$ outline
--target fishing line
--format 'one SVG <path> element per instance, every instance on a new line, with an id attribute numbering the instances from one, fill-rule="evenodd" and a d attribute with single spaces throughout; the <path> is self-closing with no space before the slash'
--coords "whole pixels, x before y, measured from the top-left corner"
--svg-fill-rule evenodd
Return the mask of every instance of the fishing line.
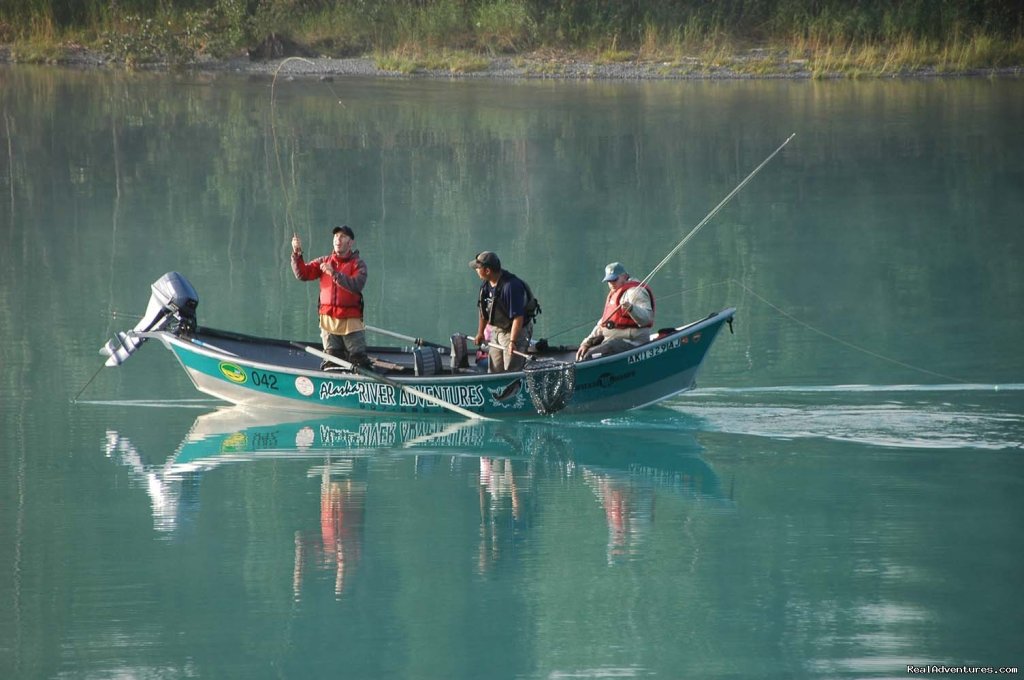
<path id="1" fill-rule="evenodd" d="M 77 403 L 78 398 L 93 381 L 106 366 L 106 364 L 102 363 L 85 384 L 79 391 L 72 400 L 72 403 Z"/>
<path id="2" fill-rule="evenodd" d="M 122 182 L 119 158 L 119 149 L 116 119 L 112 119 L 111 125 L 112 137 L 112 150 L 114 170 L 114 202 L 112 212 L 112 225 L 110 255 L 110 274 L 108 280 L 108 319 L 114 317 L 114 312 L 109 306 L 113 304 L 114 292 L 116 249 L 118 241 L 118 233 Z M 95 379 L 106 365 L 104 361 L 74 397 L 71 403 L 76 403 L 78 398 Z"/>
<path id="3" fill-rule="evenodd" d="M 818 385 L 773 386 L 732 388 L 722 387 L 703 387 L 700 391 L 702 396 L 725 395 L 775 395 L 832 393 L 845 394 L 904 393 L 909 392 L 922 393 L 969 392 L 1013 392 L 1024 391 L 1024 383 L 992 383 L 988 384 L 974 383 L 962 383 L 960 384 L 879 384 Z"/>
<path id="4" fill-rule="evenodd" d="M 13 154 L 13 139 L 11 129 L 11 118 L 5 109 L 4 114 L 4 118 L 6 130 L 7 152 L 9 170 L 8 171 L 10 179 L 10 211 L 11 225 L 15 224 L 15 178 Z"/>
<path id="5" fill-rule="evenodd" d="M 294 60 L 302 61 L 313 66 L 313 61 L 300 57 L 288 57 L 281 62 L 275 70 L 271 85 L 270 108 L 270 116 L 271 132 L 279 180 L 285 203 L 285 221 L 286 229 L 295 233 L 294 220 L 292 214 L 292 204 L 294 199 L 286 186 L 276 128 L 276 82 L 281 69 L 288 63 Z M 294 167 L 292 167 L 292 176 L 294 182 Z"/>
<path id="6" fill-rule="evenodd" d="M 125 312 L 117 310 L 112 310 L 108 313 L 101 313 L 105 319 L 118 319 L 125 318 L 135 320 L 139 319 L 142 313 L 136 312 Z"/>
<path id="7" fill-rule="evenodd" d="M 298 234 L 293 213 L 293 207 L 297 199 L 297 183 L 294 151 L 293 151 L 290 172 L 293 191 L 289 191 L 286 181 L 276 127 L 276 84 L 278 76 L 285 65 L 292 61 L 300 61 L 315 67 L 314 62 L 302 57 L 288 57 L 279 63 L 275 70 L 271 85 L 270 106 L 270 122 L 275 161 L 280 186 L 284 201 L 285 239 Z M 322 81 L 339 104 L 343 104 L 336 91 L 327 81 Z M 312 233 L 311 226 L 307 225 L 306 243 L 312 242 Z M 310 315 L 310 308 L 307 306 L 307 323 L 311 322 Z"/>
<path id="8" fill-rule="evenodd" d="M 754 297 L 791 321 L 821 336 L 854 350 L 875 358 L 898 366 L 925 374 L 968 385 L 969 381 L 959 378 L 916 366 L 896 359 L 891 358 L 855 344 L 811 325 L 792 315 L 753 291 L 741 282 L 734 279 L 730 280 Z"/>

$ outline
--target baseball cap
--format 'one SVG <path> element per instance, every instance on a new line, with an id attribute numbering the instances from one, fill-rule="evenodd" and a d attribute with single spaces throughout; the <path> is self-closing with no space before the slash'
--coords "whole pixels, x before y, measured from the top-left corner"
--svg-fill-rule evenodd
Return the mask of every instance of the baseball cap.
<path id="1" fill-rule="evenodd" d="M 476 269 L 486 267 L 495 270 L 497 270 L 501 268 L 500 260 L 494 252 L 488 251 L 478 253 L 474 260 L 469 263 L 470 266 Z"/>
<path id="2" fill-rule="evenodd" d="M 339 233 L 343 233 L 349 237 L 349 238 L 354 239 L 354 234 L 352 229 L 347 225 L 344 225 L 336 227 L 332 230 L 332 235 Z"/>
<path id="3" fill-rule="evenodd" d="M 614 262 L 607 265 L 605 269 L 605 275 L 602 282 L 610 282 L 627 273 L 627 272 L 623 264 L 619 262 Z"/>

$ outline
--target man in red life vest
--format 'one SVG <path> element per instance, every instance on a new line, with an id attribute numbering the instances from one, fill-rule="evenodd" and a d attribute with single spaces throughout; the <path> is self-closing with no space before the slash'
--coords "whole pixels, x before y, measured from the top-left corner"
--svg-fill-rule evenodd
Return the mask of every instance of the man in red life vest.
<path id="1" fill-rule="evenodd" d="M 333 253 L 308 262 L 304 261 L 301 241 L 297 235 L 293 235 L 291 265 L 296 278 L 305 281 L 318 280 L 320 288 L 318 309 L 324 352 L 364 368 L 372 368 L 371 363 L 366 353 L 365 328 L 363 320 L 363 300 L 362 291 L 367 278 L 367 266 L 354 248 L 354 233 L 350 227 L 344 225 L 333 229 Z M 334 365 L 324 361 L 320 369 Z"/>
<path id="2" fill-rule="evenodd" d="M 630 277 L 622 263 L 614 262 L 606 266 L 604 281 L 608 284 L 609 290 L 602 317 L 589 336 L 581 342 L 576 355 L 577 361 L 618 353 L 649 341 L 651 331 L 654 321 L 654 294 L 647 285 Z"/>

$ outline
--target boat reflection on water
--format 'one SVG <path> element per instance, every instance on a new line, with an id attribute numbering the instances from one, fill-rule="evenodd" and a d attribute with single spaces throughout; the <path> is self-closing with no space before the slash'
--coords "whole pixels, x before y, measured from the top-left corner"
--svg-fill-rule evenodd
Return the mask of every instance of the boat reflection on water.
<path id="1" fill-rule="evenodd" d="M 677 421 L 659 421 L 646 414 L 644 423 L 590 420 L 574 422 L 543 420 L 519 422 L 335 416 L 305 417 L 299 414 L 270 414 L 230 407 L 199 416 L 176 450 L 163 462 L 147 465 L 129 436 L 113 430 L 106 432 L 105 453 L 127 467 L 137 485 L 149 494 L 156 531 L 179 539 L 199 511 L 199 485 L 203 475 L 216 468 L 263 460 L 314 460 L 305 475 L 320 482 L 320 528 L 295 531 L 294 594 L 299 598 L 307 570 L 334 570 L 334 593 L 339 597 L 361 558 L 370 471 L 377 460 L 413 457 L 412 475 L 421 480 L 456 471 L 467 478 L 479 500 L 479 545 L 476 569 L 485 573 L 528 536 L 546 499 L 549 503 L 561 486 L 586 485 L 602 508 L 608 531 L 607 559 L 611 565 L 631 558 L 646 540 L 655 520 L 656 500 L 666 494 L 718 508 L 731 508 L 732 501 L 714 471 L 700 455 L 702 449 L 690 430 Z"/>

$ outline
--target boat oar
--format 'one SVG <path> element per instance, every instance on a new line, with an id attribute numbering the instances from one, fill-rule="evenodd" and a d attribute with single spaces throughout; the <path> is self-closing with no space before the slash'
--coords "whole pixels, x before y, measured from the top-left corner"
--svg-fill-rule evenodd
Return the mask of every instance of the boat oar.
<path id="1" fill-rule="evenodd" d="M 349 362 L 307 345 L 293 342 L 292 345 L 301 348 L 308 353 L 347 369 L 369 379 L 391 386 L 399 393 L 403 390 L 416 397 L 463 416 L 474 419 L 483 420 L 492 420 L 490 419 L 410 386 L 385 377 L 368 370 L 360 368 Z"/>

